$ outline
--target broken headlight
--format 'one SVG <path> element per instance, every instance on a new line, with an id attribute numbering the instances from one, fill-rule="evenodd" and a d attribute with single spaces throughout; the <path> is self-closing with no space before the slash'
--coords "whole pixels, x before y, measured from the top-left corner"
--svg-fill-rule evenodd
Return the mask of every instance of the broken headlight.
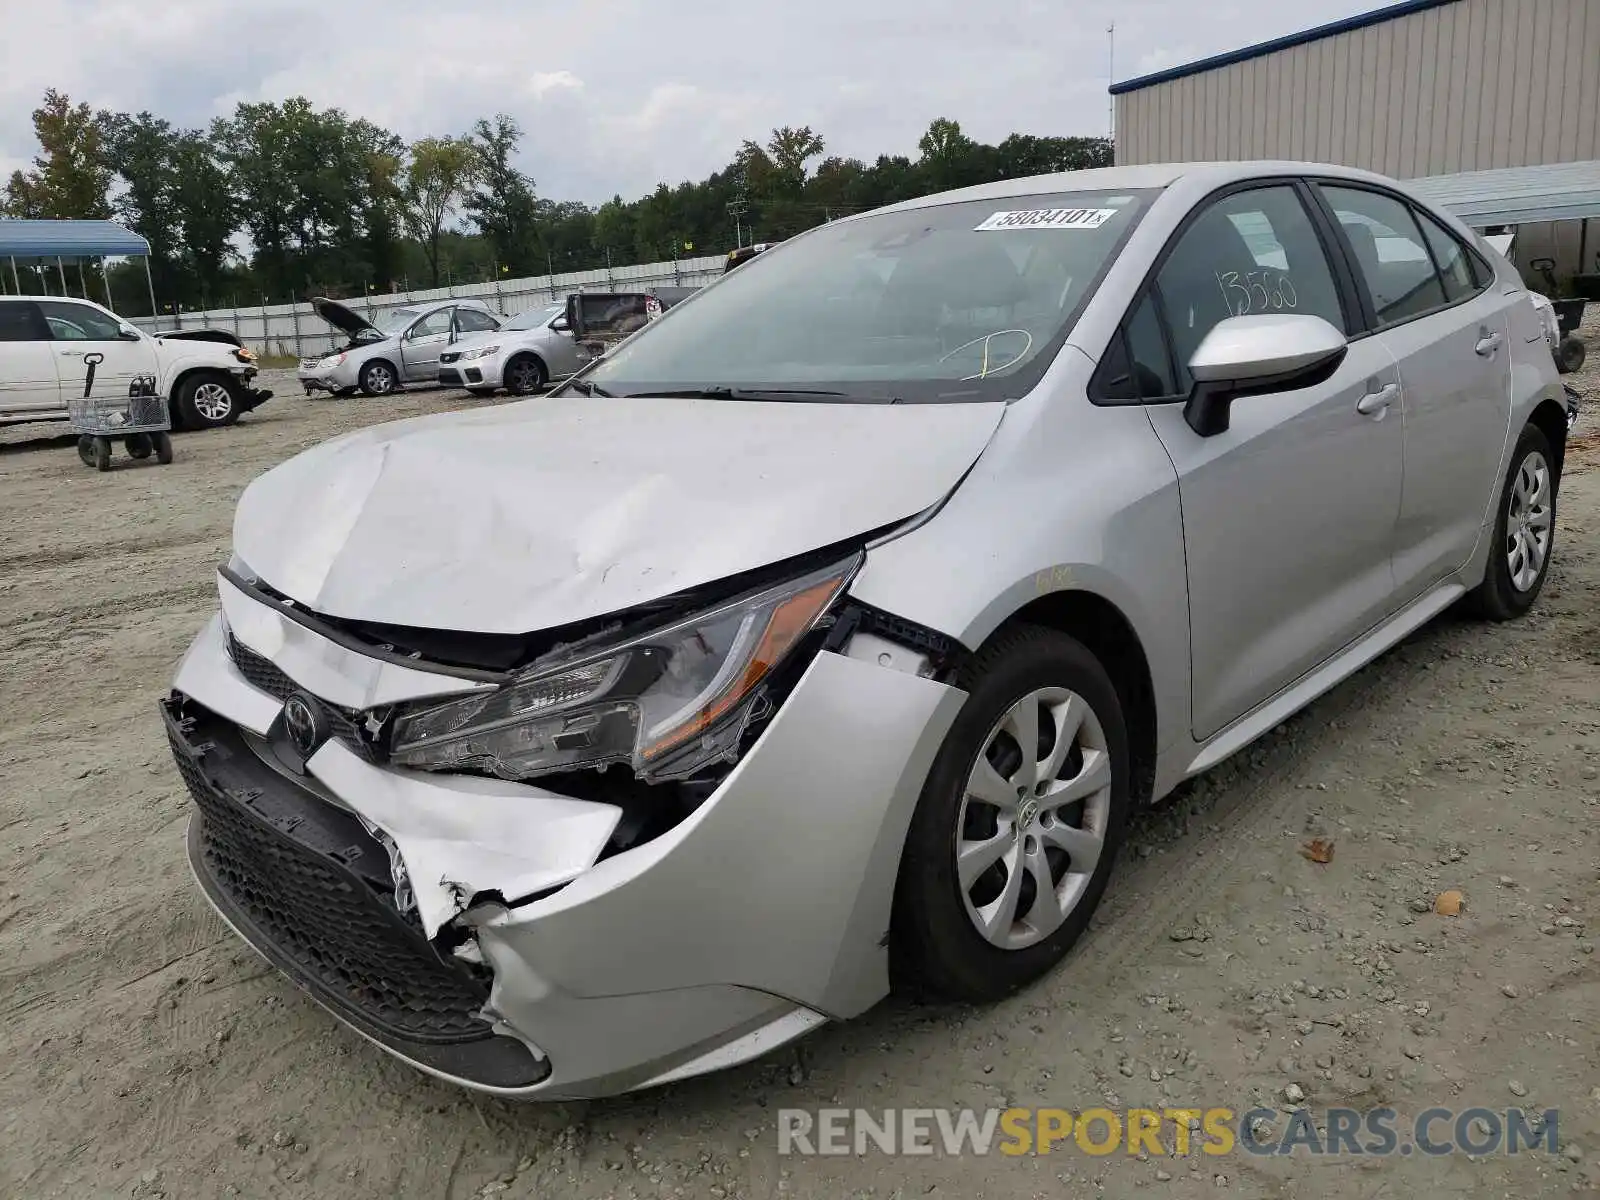
<path id="1" fill-rule="evenodd" d="M 769 674 L 828 611 L 859 567 L 859 556 L 619 644 L 552 663 L 537 664 L 497 691 L 409 711 L 395 721 L 390 759 L 399 766 L 431 770 L 481 770 L 513 780 L 554 772 L 627 761 L 641 778 L 682 778 L 731 755 Z"/>

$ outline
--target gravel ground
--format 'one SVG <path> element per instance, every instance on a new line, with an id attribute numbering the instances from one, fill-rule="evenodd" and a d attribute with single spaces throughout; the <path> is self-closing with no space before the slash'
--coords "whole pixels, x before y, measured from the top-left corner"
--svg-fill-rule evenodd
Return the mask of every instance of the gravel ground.
<path id="1" fill-rule="evenodd" d="M 478 404 L 463 394 L 424 392 L 381 402 L 304 402 L 281 375 L 278 397 L 234 429 L 179 437 L 173 466 L 129 465 L 106 477 L 83 468 L 57 426 L 0 435 L 0 487 L 8 532 L 0 553 L 0 895 L 0 1196 L 177 1197 L 1016 1197 L 1103 1194 L 1285 1196 L 1552 1195 L 1600 1185 L 1600 971 L 1588 922 L 1600 913 L 1595 807 L 1600 793 L 1600 370 L 1579 382 L 1591 395 L 1563 488 L 1557 566 L 1533 615 L 1506 627 L 1444 617 L 1268 737 L 1140 820 L 1100 918 L 1066 967 L 1010 1001 L 985 1009 L 921 1008 L 897 1001 L 747 1067 L 618 1102 L 514 1106 L 460 1092 L 395 1063 L 339 1025 L 229 935 L 192 886 L 181 845 L 188 807 L 155 711 L 178 657 L 215 602 L 212 569 L 226 554 L 233 503 L 249 478 L 298 450 L 364 422 Z M 1558 1107 L 1562 1154 L 1471 1159 L 1086 1156 L 1075 1149 L 1019 1158 L 780 1158 L 775 1119 L 779 1108 L 996 1105 L 1285 1107 L 1285 1089 L 1314 1106 Z M 1465 893 L 1460 916 L 1436 916 L 1428 905 L 1445 888 Z M 1300 851 L 1315 836 L 1333 841 L 1332 862 L 1316 864 Z"/>

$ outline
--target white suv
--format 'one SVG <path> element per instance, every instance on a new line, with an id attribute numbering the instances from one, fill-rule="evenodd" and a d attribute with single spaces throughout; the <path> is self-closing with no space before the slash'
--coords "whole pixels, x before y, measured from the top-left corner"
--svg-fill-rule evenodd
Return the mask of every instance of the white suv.
<path id="1" fill-rule="evenodd" d="M 254 387 L 255 357 L 251 351 L 224 343 L 148 336 L 99 305 L 86 300 L 58 297 L 0 297 L 0 424 L 66 419 L 68 397 L 80 393 L 87 380 L 85 354 L 99 354 L 94 377 L 108 388 L 125 392 L 129 381 L 140 375 L 156 375 L 160 395 L 168 397 L 174 427 L 193 429 L 226 425 L 270 398 L 272 393 Z"/>

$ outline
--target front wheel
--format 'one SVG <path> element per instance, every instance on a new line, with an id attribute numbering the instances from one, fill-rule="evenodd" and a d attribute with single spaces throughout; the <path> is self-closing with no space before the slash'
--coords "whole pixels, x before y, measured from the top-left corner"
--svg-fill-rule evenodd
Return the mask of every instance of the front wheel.
<path id="1" fill-rule="evenodd" d="M 112 445 L 110 439 L 106 437 L 94 437 L 93 445 L 94 464 L 99 472 L 109 472 L 112 468 Z"/>
<path id="2" fill-rule="evenodd" d="M 898 971 L 933 992 L 956 999 L 987 1001 L 1005 996 L 1053 968 L 1081 935 L 1100 900 L 1122 841 L 1131 801 L 1127 732 L 1117 693 L 1103 667 L 1081 643 L 1055 630 L 1021 625 L 998 636 L 962 669 L 955 683 L 969 694 L 933 764 L 911 823 L 897 881 L 892 940 Z"/>
<path id="3" fill-rule="evenodd" d="M 77 441 L 77 451 L 81 462 L 87 466 L 96 466 L 95 438 L 88 435 L 81 435 Z"/>
<path id="4" fill-rule="evenodd" d="M 170 464 L 173 460 L 173 451 L 170 433 L 162 431 L 151 435 L 156 458 L 159 464 L 164 465 Z"/>
<path id="5" fill-rule="evenodd" d="M 154 449 L 153 443 L 149 435 L 143 433 L 130 435 L 125 440 L 125 447 L 130 457 L 139 460 L 149 459 Z"/>
<path id="6" fill-rule="evenodd" d="M 219 374 L 202 373 L 187 376 L 179 386 L 175 399 L 181 425 L 187 430 L 218 428 L 238 421 L 239 409 L 231 382 Z"/>
<path id="7" fill-rule="evenodd" d="M 524 354 L 513 358 L 505 368 L 504 379 L 507 390 L 512 396 L 524 396 L 533 394 L 544 387 L 547 377 L 543 364 L 539 359 L 531 355 Z"/>
<path id="8" fill-rule="evenodd" d="M 360 390 L 369 397 L 379 397 L 392 394 L 398 386 L 398 378 L 393 366 L 384 360 L 378 359 L 367 363 L 361 369 L 358 379 Z"/>
<path id="9" fill-rule="evenodd" d="M 1544 585 L 1553 553 L 1558 482 L 1552 450 L 1544 432 L 1529 423 L 1519 437 L 1502 490 L 1484 580 L 1469 596 L 1470 603 L 1480 616 L 1499 622 L 1524 615 L 1533 605 Z"/>

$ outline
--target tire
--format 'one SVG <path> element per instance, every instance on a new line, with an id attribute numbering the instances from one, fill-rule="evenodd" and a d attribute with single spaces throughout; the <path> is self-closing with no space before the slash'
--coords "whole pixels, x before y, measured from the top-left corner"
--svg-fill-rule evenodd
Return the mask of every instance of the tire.
<path id="1" fill-rule="evenodd" d="M 473 387 L 466 389 L 470 394 L 476 398 L 488 398 L 494 396 L 497 389 L 485 387 Z"/>
<path id="2" fill-rule="evenodd" d="M 524 396 L 536 393 L 544 387 L 548 378 L 544 365 L 540 359 L 530 354 L 519 354 L 511 359 L 506 365 L 503 376 L 506 389 L 511 396 Z"/>
<path id="3" fill-rule="evenodd" d="M 94 443 L 94 438 L 88 435 L 81 435 L 77 441 L 77 452 L 81 462 L 87 466 L 97 466 Z"/>
<path id="4" fill-rule="evenodd" d="M 1515 447 L 1499 499 L 1488 563 L 1483 581 L 1468 596 L 1469 605 L 1480 617 L 1497 622 L 1519 618 L 1532 607 L 1543 587 L 1553 557 L 1557 498 L 1559 485 L 1551 446 L 1545 434 L 1531 423 L 1523 428 Z M 1529 557 L 1542 547 L 1535 564 Z"/>
<path id="5" fill-rule="evenodd" d="M 173 460 L 173 448 L 170 434 L 165 431 L 151 435 L 154 447 L 155 455 L 159 464 L 168 466 Z"/>
<path id="6" fill-rule="evenodd" d="M 133 434 L 126 438 L 124 444 L 129 456 L 138 460 L 148 459 L 155 449 L 149 434 Z"/>
<path id="7" fill-rule="evenodd" d="M 112 446 L 109 438 L 103 437 L 94 437 L 93 444 L 94 464 L 97 470 L 103 472 L 111 471 L 112 466 Z"/>
<path id="8" fill-rule="evenodd" d="M 240 405 L 231 380 L 224 375 L 214 372 L 199 372 L 185 377 L 179 384 L 174 400 L 181 426 L 187 430 L 209 429 L 234 424 L 240 416 Z"/>
<path id="9" fill-rule="evenodd" d="M 1051 970 L 1081 936 L 1101 898 L 1125 833 L 1131 802 L 1128 738 L 1118 696 L 1104 668 L 1082 644 L 1058 631 L 1025 625 L 999 634 L 959 672 L 954 684 L 969 693 L 933 764 L 910 825 L 896 886 L 890 943 L 897 979 L 942 997 L 982 1002 L 1000 999 Z M 1008 834 L 1001 810 L 968 794 L 981 757 L 999 769 L 989 773 L 997 785 L 1027 773 L 1017 740 L 1007 730 L 1009 712 L 1039 692 L 1033 712 L 1060 720 L 1086 707 L 1088 714 L 1057 777 L 1105 780 L 1084 797 L 1065 806 L 1067 820 L 1055 815 L 1049 797 L 1009 799 L 1013 781 L 1002 788 L 1026 832 Z M 1102 836 L 1092 869 L 1073 871 L 1058 844 L 1074 820 Z M 958 846 L 986 843 L 1001 849 L 963 890 L 957 868 Z M 1023 863 L 1030 850 L 1049 873 L 1062 907 L 1053 912 L 1038 909 L 1042 889 Z M 1008 893 L 1016 896 L 1015 913 L 1029 920 L 1007 921 L 991 936 L 979 931 L 977 910 L 993 913 Z M 1054 748 L 1042 732 L 1036 755 Z M 1012 882 L 1016 874 L 1016 891 L 996 884 Z"/>
<path id="10" fill-rule="evenodd" d="M 382 359 L 375 359 L 363 365 L 358 376 L 359 388 L 364 395 L 371 397 L 389 396 L 398 390 L 398 375 L 392 364 Z"/>
<path id="11" fill-rule="evenodd" d="M 1569 335 L 1559 341 L 1556 351 L 1556 360 L 1559 373 L 1567 374 L 1577 373 L 1582 368 L 1586 360 L 1586 347 L 1584 342 L 1576 336 Z"/>

